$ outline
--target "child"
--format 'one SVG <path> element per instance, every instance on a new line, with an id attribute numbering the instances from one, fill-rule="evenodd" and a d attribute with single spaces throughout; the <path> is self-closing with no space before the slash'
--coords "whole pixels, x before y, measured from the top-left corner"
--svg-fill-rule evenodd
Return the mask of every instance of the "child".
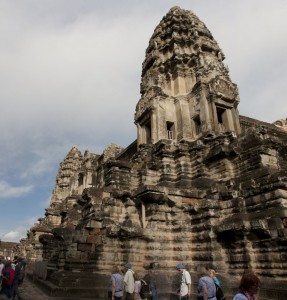
<path id="1" fill-rule="evenodd" d="M 134 275 L 135 283 L 134 296 L 134 300 L 141 300 L 140 294 L 141 286 L 141 282 L 140 277 L 138 273 L 135 273 Z"/>

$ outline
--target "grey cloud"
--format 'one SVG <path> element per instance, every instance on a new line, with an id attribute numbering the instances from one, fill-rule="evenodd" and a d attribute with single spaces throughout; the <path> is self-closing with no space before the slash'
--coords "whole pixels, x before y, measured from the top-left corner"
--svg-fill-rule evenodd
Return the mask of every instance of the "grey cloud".
<path id="1" fill-rule="evenodd" d="M 11 198 L 20 197 L 26 194 L 31 192 L 33 189 L 33 187 L 31 186 L 20 186 L 16 187 L 14 186 L 10 186 L 9 183 L 8 183 L 4 181 L 0 181 L 0 199 L 3 198 Z"/>

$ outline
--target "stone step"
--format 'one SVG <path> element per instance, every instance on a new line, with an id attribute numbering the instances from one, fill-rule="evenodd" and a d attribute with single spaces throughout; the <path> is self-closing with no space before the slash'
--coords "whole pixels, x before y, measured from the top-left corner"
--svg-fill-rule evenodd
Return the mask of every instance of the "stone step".
<path id="1" fill-rule="evenodd" d="M 55 299 L 62 300 L 69 299 L 73 300 L 79 299 L 84 300 L 97 299 L 99 300 L 107 298 L 107 287 L 96 284 L 84 287 L 74 286 L 58 286 L 51 282 L 34 276 L 30 274 L 27 275 L 22 289 L 20 286 L 20 294 L 23 300 L 32 300 L 29 297 L 29 291 L 26 297 L 23 291 L 27 290 L 27 286 L 33 286 L 36 291 L 37 289 L 38 296 L 42 296 L 34 299 L 41 299 L 45 300 L 46 299 Z"/>
<path id="2" fill-rule="evenodd" d="M 106 299 L 106 289 L 104 295 L 97 295 L 85 296 L 85 293 L 82 294 L 78 293 L 72 293 L 74 289 L 68 288 L 70 289 L 60 289 L 55 294 L 55 290 L 57 287 L 50 283 L 42 280 L 37 280 L 27 276 L 21 286 L 19 286 L 18 295 L 18 300 L 77 300 L 93 300 L 97 299 L 100 300 Z"/>

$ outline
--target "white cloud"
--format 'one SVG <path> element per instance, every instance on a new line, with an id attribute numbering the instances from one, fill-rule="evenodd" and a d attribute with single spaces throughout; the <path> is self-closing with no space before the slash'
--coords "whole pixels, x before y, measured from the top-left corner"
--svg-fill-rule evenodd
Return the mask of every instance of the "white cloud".
<path id="1" fill-rule="evenodd" d="M 1 98 L 6 100 L 5 106 L 2 111 L 5 117 L 0 120 L 1 128 L 3 128 L 3 138 L 7 133 L 7 138 L 26 135 L 29 140 L 46 144 L 57 136 L 68 136 L 85 133 L 89 128 L 109 127 L 111 112 L 118 111 L 113 116 L 114 122 L 120 122 L 129 113 L 129 124 L 133 124 L 133 111 L 139 96 L 140 62 L 136 63 L 138 58 L 133 51 L 125 51 L 130 36 L 135 36 L 134 41 L 140 40 L 139 36 L 134 34 L 132 27 L 120 23 L 110 25 L 106 28 L 99 27 L 97 15 L 86 19 L 82 18 L 68 27 L 62 28 L 45 27 L 40 23 L 36 32 L 32 30 L 23 31 L 23 38 L 14 41 L 14 51 L 2 53 L 1 72 L 0 76 L 2 84 Z M 104 139 L 102 130 L 97 130 L 99 138 Z M 114 52 L 115 47 L 119 50 L 120 54 Z M 133 72 L 131 66 L 135 66 Z"/>
<path id="2" fill-rule="evenodd" d="M 26 238 L 28 228 L 29 228 L 35 224 L 37 220 L 35 217 L 31 217 L 29 218 L 25 217 L 24 220 L 21 220 L 21 224 L 19 226 L 15 227 L 9 231 L 0 233 L 0 239 L 4 241 L 13 242 L 19 242 L 21 238 Z"/>
<path id="3" fill-rule="evenodd" d="M 1 238 L 2 240 L 10 242 L 19 241 L 19 238 L 21 238 L 21 233 L 16 231 L 10 231 L 10 232 L 3 234 Z"/>
<path id="4" fill-rule="evenodd" d="M 33 189 L 33 187 L 31 186 L 14 187 L 9 185 L 10 184 L 6 182 L 2 180 L 1 182 L 0 180 L 0 198 L 13 198 L 20 197 L 26 194 L 31 192 Z"/>

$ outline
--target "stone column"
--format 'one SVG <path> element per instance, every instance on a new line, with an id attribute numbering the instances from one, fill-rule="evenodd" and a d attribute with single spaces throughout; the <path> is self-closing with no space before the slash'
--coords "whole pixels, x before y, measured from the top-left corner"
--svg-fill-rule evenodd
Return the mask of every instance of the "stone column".
<path id="1" fill-rule="evenodd" d="M 191 116 L 190 111 L 189 104 L 187 100 L 182 100 L 181 103 L 181 107 L 182 125 L 182 137 L 183 139 L 188 138 L 192 138 L 192 133 Z"/>
<path id="2" fill-rule="evenodd" d="M 213 129 L 213 123 L 214 123 L 211 118 L 210 113 L 208 99 L 207 101 L 205 88 L 206 87 L 202 86 L 200 92 L 200 118 L 202 125 L 202 131 L 211 130 Z"/>
<path id="3" fill-rule="evenodd" d="M 237 109 L 235 108 L 234 108 L 230 111 L 232 111 L 233 121 L 234 127 L 234 131 L 237 133 L 235 134 L 240 134 L 241 132 L 241 128 L 239 118 L 239 113 Z"/>
<path id="4" fill-rule="evenodd" d="M 156 115 L 156 109 L 153 107 L 151 110 L 150 116 L 151 126 L 151 140 L 152 144 L 156 143 L 158 141 L 159 137 L 158 128 L 157 119 L 158 119 Z"/>
<path id="5" fill-rule="evenodd" d="M 142 129 L 140 125 L 141 124 L 136 124 L 137 126 L 137 144 L 138 146 L 142 144 L 143 143 L 142 138 Z"/>
<path id="6" fill-rule="evenodd" d="M 235 130 L 234 127 L 233 117 L 230 109 L 226 109 L 222 116 L 224 126 L 225 126 L 226 131 L 233 131 Z"/>
<path id="7" fill-rule="evenodd" d="M 142 216 L 142 220 L 143 228 L 146 228 L 147 222 L 146 221 L 145 206 L 143 202 L 141 202 L 141 208 Z"/>

